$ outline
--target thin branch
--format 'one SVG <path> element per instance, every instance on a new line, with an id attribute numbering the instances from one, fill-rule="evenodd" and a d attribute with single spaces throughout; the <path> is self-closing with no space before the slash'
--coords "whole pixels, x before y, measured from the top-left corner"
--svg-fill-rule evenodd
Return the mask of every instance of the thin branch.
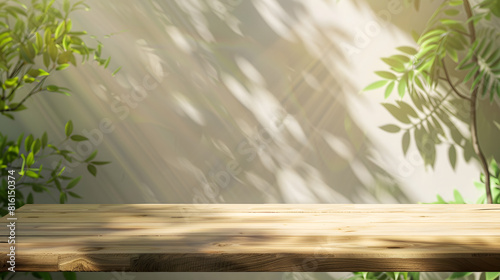
<path id="1" fill-rule="evenodd" d="M 442 63 L 445 75 L 446 75 L 446 79 L 445 79 L 448 83 L 452 89 L 457 95 L 463 99 L 468 100 L 470 103 L 471 99 L 471 98 L 468 97 L 459 92 L 456 88 L 451 82 L 451 80 L 445 64 L 444 57 L 442 60 Z"/>
<path id="2" fill-rule="evenodd" d="M 18 88 L 19 89 L 21 85 L 21 83 L 18 83 L 15 88 L 14 87 L 4 100 L 6 100 L 10 99 L 12 95 L 14 95 Z"/>
<path id="3" fill-rule="evenodd" d="M 35 94 L 44 90 L 42 87 L 44 83 L 48 76 L 45 76 L 40 83 L 35 86 L 28 95 L 23 98 L 21 102 L 17 104 L 18 105 L 12 108 L 4 109 L 0 110 L 0 112 L 5 112 L 14 111 L 18 109 L 28 98 Z"/>
<path id="4" fill-rule="evenodd" d="M 11 74 L 7 77 L 8 79 L 12 78 L 19 73 L 19 72 L 24 65 L 24 62 L 20 60 L 14 68 Z"/>
<path id="5" fill-rule="evenodd" d="M 492 204 L 493 202 L 491 189 L 490 182 L 490 176 L 489 167 L 487 161 L 479 143 L 478 137 L 477 118 L 476 108 L 477 104 L 478 94 L 478 87 L 475 87 L 471 95 L 470 109 L 471 123 L 470 127 L 471 131 L 472 144 L 475 152 L 478 156 L 484 172 L 485 176 L 485 186 L 487 199 L 487 203 Z M 476 40 L 476 33 L 474 23 L 471 19 L 473 15 L 469 1 L 470 0 L 464 0 L 463 5 L 467 15 L 469 22 L 470 41 L 472 45 Z M 478 60 L 476 54 L 473 57 L 473 62 L 478 65 Z M 478 72 L 474 76 L 474 80 L 476 80 L 478 76 Z"/>
<path id="6" fill-rule="evenodd" d="M 454 31 L 461 34 L 465 35 L 469 37 L 472 35 L 470 34 L 465 32 L 457 29 L 451 29 Z"/>

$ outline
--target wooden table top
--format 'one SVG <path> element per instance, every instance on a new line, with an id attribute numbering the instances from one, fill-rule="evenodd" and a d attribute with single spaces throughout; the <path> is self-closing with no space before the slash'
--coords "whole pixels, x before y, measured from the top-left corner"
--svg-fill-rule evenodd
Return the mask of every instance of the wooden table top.
<path id="1" fill-rule="evenodd" d="M 500 271 L 500 205 L 413 204 L 123 204 L 36 204 L 24 206 L 16 210 L 15 215 L 1 218 L 0 269 L 7 270 L 7 256 L 10 246 L 15 245 L 16 271 L 174 271 L 197 272 L 220 271 L 416 271 Z M 7 217 L 16 217 L 15 244 L 6 244 L 9 234 Z"/>

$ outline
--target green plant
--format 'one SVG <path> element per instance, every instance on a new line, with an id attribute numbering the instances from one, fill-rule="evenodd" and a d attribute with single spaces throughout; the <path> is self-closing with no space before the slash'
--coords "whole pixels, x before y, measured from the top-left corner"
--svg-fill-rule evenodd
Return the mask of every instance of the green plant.
<path id="1" fill-rule="evenodd" d="M 53 92 L 68 95 L 69 89 L 55 85 L 45 85 L 47 78 L 55 71 L 61 71 L 72 65 L 77 66 L 76 56 L 80 56 L 82 63 L 89 60 L 91 54 L 98 63 L 106 68 L 109 64 L 110 58 L 101 58 L 102 44 L 99 40 L 96 48 L 89 47 L 84 40 L 87 35 L 86 31 L 76 31 L 72 29 L 72 22 L 69 16 L 72 11 L 89 8 L 83 1 L 78 1 L 72 5 L 69 0 L 64 0 L 61 8 L 56 8 L 54 4 L 55 0 L 32 0 L 31 5 L 27 6 L 16 0 L 7 0 L 0 2 L 0 51 L 1 86 L 2 90 L 0 105 L 0 113 L 13 119 L 11 112 L 20 111 L 26 109 L 25 102 L 34 95 L 41 92 Z M 38 67 L 41 61 L 44 67 Z M 15 100 L 18 95 L 22 97 Z M 19 92 L 24 88 L 24 92 Z"/>
<path id="2" fill-rule="evenodd" d="M 392 133 L 402 133 L 402 148 L 405 156 L 413 139 L 426 166 L 434 167 L 436 159 L 436 145 L 447 145 L 450 165 L 455 168 L 457 157 L 457 147 L 463 150 L 464 159 L 468 161 L 475 156 L 481 164 L 483 172 L 475 186 L 485 192 L 474 203 L 500 203 L 500 169 L 493 158 L 488 166 L 488 158 L 484 153 L 478 138 L 478 100 L 485 97 L 492 101 L 500 96 L 500 32 L 486 23 L 493 17 L 500 17 L 500 0 L 485 0 L 474 6 L 467 0 L 444 0 L 426 24 L 425 30 L 419 35 L 414 31 L 412 35 L 418 46 L 403 46 L 396 48 L 400 53 L 381 59 L 389 66 L 389 70 L 374 72 L 383 79 L 366 86 L 365 90 L 371 90 L 385 87 L 385 99 L 396 91 L 401 99 L 395 101 L 396 104 L 386 103 L 382 104 L 401 124 L 388 124 L 380 127 L 386 131 Z M 381 279 L 380 275 L 386 279 L 419 279 L 420 273 L 374 273 L 362 272 L 356 274 L 354 279 Z M 435 203 L 443 204 L 447 203 L 462 204 L 467 202 L 458 191 L 454 189 L 454 200 L 446 202 L 439 194 Z M 456 124 L 457 120 L 468 125 L 471 137 L 465 137 Z M 486 272 L 482 277 L 488 280 L 498 279 L 500 272 Z M 452 273 L 448 279 L 456 279 L 468 276 L 471 272 Z M 418 10 L 421 1 L 413 0 L 414 7 Z M 408 94 L 412 103 L 403 100 Z M 500 125 L 494 123 L 499 130 Z"/>
<path id="3" fill-rule="evenodd" d="M 487 158 L 479 142 L 478 135 L 478 100 L 483 97 L 488 97 L 492 101 L 500 96 L 500 32 L 487 24 L 491 17 L 499 17 L 500 0 L 486 0 L 473 7 L 468 0 L 444 0 L 428 22 L 425 29 L 420 36 L 414 34 L 414 38 L 419 47 L 403 46 L 397 48 L 400 53 L 381 59 L 390 67 L 390 71 L 380 71 L 374 72 L 383 79 L 368 86 L 364 90 L 370 90 L 385 87 L 385 98 L 389 97 L 395 89 L 402 100 L 409 92 L 414 107 L 400 99 L 394 104 L 387 103 L 382 105 L 404 126 L 391 124 L 380 127 L 391 133 L 403 132 L 402 141 L 403 150 L 405 154 L 411 142 L 412 134 L 417 147 L 426 165 L 433 167 L 436 159 L 436 145 L 443 144 L 449 146 L 449 156 L 450 164 L 455 167 L 458 147 L 463 149 L 465 161 L 476 155 L 485 174 L 485 186 L 490 186 L 490 175 Z M 454 122 L 455 118 L 469 125 L 471 137 L 464 137 Z M 492 188 L 485 187 L 487 203 L 493 203 Z M 460 78 L 455 82 L 451 73 L 452 67 Z"/>
<path id="4" fill-rule="evenodd" d="M 68 0 L 64 0 L 56 6 L 55 0 L 31 0 L 28 6 L 17 0 L 5 0 L 0 2 L 0 114 L 14 120 L 13 113 L 27 109 L 26 102 L 35 95 L 44 93 L 48 94 L 59 93 L 69 96 L 70 89 L 47 83 L 52 75 L 71 66 L 77 66 L 77 58 L 81 58 L 81 64 L 92 58 L 106 68 L 110 62 L 110 58 L 101 58 L 102 43 L 97 40 L 96 48 L 89 47 L 85 41 L 87 37 L 95 39 L 84 31 L 73 30 L 70 15 L 74 11 L 82 9 L 89 10 L 83 0 L 72 3 Z M 8 213 L 7 208 L 10 200 L 8 196 L 8 175 L 14 175 L 16 183 L 15 209 L 27 203 L 34 203 L 34 194 L 45 192 L 50 193 L 50 189 L 57 189 L 60 203 L 65 203 L 69 197 L 82 198 L 72 190 L 79 182 L 82 176 L 74 177 L 65 174 L 65 162 L 75 162 L 86 165 L 89 173 L 96 177 L 98 165 L 108 164 L 110 162 L 96 161 L 97 149 L 84 159 L 80 158 L 72 151 L 49 142 L 49 137 L 46 132 L 38 139 L 31 134 L 25 137 L 22 133 L 16 140 L 9 139 L 7 135 L 0 133 L 0 167 L 2 178 L 0 189 L 0 212 L 2 216 Z M 86 137 L 73 133 L 73 123 L 69 120 L 65 126 L 66 139 L 74 142 L 89 141 Z M 50 273 L 41 273 L 33 272 L 32 276 L 41 279 L 52 279 Z M 18 274 L 9 275 L 5 272 L 1 272 L 0 279 L 10 279 Z M 65 279 L 76 279 L 76 273 L 64 273 Z"/>
<path id="5" fill-rule="evenodd" d="M 110 162 L 93 161 L 97 154 L 97 149 L 85 159 L 80 160 L 72 155 L 75 153 L 69 150 L 61 149 L 52 144 L 48 144 L 49 139 L 47 133 L 44 133 L 41 138 L 34 138 L 31 134 L 23 139 L 24 135 L 22 134 L 18 137 L 16 141 L 8 140 L 7 135 L 0 134 L 0 167 L 2 171 L 2 184 L 0 190 L 0 201 L 3 205 L 0 209 L 0 215 L 5 216 L 9 211 L 7 210 L 8 202 L 8 184 L 7 182 L 8 170 L 16 170 L 20 176 L 16 183 L 16 190 L 31 188 L 31 190 L 25 199 L 22 192 L 17 192 L 15 206 L 18 208 L 25 204 L 32 204 L 34 201 L 33 193 L 50 192 L 50 188 L 59 190 L 59 202 L 64 203 L 68 200 L 68 195 L 75 198 L 81 198 L 79 195 L 71 191 L 80 181 L 81 177 L 72 177 L 64 175 L 65 167 L 63 164 L 64 160 L 71 162 L 75 161 L 86 165 L 89 172 L 95 176 L 97 171 L 95 165 L 103 165 Z M 72 135 L 73 126 L 70 120 L 66 125 L 66 140 L 78 141 L 87 140 L 84 136 L 78 135 Z M 58 162 L 54 167 L 43 167 L 43 162 Z"/>

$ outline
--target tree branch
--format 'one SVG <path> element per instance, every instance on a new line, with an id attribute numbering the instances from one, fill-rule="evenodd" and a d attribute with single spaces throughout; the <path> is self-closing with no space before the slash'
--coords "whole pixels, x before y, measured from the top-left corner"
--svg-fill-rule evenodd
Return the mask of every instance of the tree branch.
<path id="1" fill-rule="evenodd" d="M 487 199 L 487 203 L 491 204 L 493 203 L 490 182 L 490 176 L 489 167 L 486 159 L 479 143 L 478 137 L 477 118 L 477 111 L 476 111 L 478 95 L 478 87 L 475 87 L 471 95 L 470 110 L 471 122 L 470 126 L 471 132 L 472 144 L 475 151 L 478 156 L 484 172 L 485 176 L 485 184 Z M 476 40 L 476 33 L 474 23 L 471 19 L 473 15 L 469 1 L 470 0 L 464 0 L 463 5 L 469 22 L 470 41 L 472 45 Z M 473 57 L 473 62 L 478 65 L 478 60 L 476 54 Z M 478 72 L 474 76 L 474 80 L 477 80 Z"/>
<path id="2" fill-rule="evenodd" d="M 0 112 L 5 112 L 14 111 L 18 109 L 28 98 L 37 93 L 43 91 L 43 87 L 42 89 L 43 84 L 47 78 L 49 76 L 45 76 L 40 83 L 35 86 L 28 95 L 23 98 L 21 102 L 16 105 L 15 107 L 6 109 L 0 109 Z"/>
<path id="3" fill-rule="evenodd" d="M 454 92 L 461 98 L 469 101 L 470 103 L 471 99 L 471 98 L 468 97 L 459 92 L 456 88 L 451 82 L 451 80 L 445 64 L 444 57 L 442 60 L 442 63 L 444 71 L 446 77 L 445 79 L 448 83 Z"/>

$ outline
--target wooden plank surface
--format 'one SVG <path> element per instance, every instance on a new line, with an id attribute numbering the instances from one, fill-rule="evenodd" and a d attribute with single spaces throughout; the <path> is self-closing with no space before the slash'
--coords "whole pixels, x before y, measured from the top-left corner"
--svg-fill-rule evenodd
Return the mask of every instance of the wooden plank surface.
<path id="1" fill-rule="evenodd" d="M 285 271 L 500 271 L 500 205 L 477 205 L 331 204 L 75 204 L 36 204 L 24 206 L 16 210 L 16 271 Z M 7 217 L 3 217 L 1 228 L 0 269 L 4 272 L 7 268 L 8 235 Z"/>

